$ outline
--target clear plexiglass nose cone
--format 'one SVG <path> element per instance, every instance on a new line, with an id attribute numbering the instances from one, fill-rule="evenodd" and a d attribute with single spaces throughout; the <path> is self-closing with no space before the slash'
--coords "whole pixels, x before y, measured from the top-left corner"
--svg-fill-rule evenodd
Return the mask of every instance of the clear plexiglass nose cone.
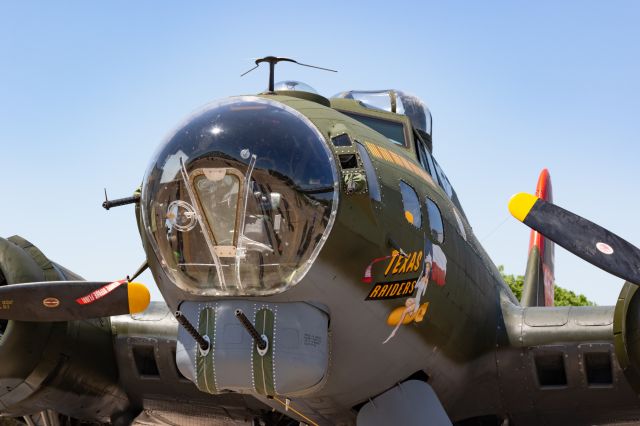
<path id="1" fill-rule="evenodd" d="M 337 173 L 332 154 L 323 137 L 312 123 L 297 111 L 278 102 L 256 97 L 240 97 L 212 104 L 193 116 L 167 139 L 156 154 L 144 178 L 141 204 L 145 232 L 164 271 L 173 283 L 187 292 L 203 295 L 262 295 L 280 292 L 297 283 L 305 274 L 318 254 L 331 229 L 338 199 Z"/>

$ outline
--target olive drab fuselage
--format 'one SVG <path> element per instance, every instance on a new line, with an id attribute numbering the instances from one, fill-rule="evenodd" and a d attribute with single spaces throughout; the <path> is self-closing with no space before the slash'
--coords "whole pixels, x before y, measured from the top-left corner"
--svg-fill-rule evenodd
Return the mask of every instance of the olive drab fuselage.
<path id="1" fill-rule="evenodd" d="M 398 91 L 344 92 L 329 100 L 308 91 L 313 89 L 296 81 L 259 95 L 227 98 L 204 107 L 169 135 L 154 156 L 136 196 L 104 203 L 113 206 L 134 202 L 140 235 L 149 266 L 165 301 L 152 302 L 144 313 L 64 322 L 0 321 L 0 408 L 3 415 L 55 420 L 56 416 L 126 425 L 136 420 L 180 423 L 240 419 L 266 423 L 289 419 L 312 425 L 464 423 L 535 425 L 594 424 L 638 421 L 640 382 L 639 328 L 640 296 L 636 285 L 626 283 L 615 306 L 552 307 L 540 305 L 552 280 L 553 250 L 530 249 L 523 300 L 519 303 L 476 238 L 451 183 L 433 155 L 430 112 L 419 99 Z M 82 279 L 51 260 L 30 243 L 18 236 L 0 240 L 0 286 Z M 44 309 L 55 309 L 59 304 L 48 294 L 36 302 Z M 10 312 L 15 301 L 6 298 L 0 308 Z M 382 109 L 373 106 L 382 98 L 390 102 Z M 260 61 L 275 62 L 286 59 L 270 57 Z"/>
<path id="2" fill-rule="evenodd" d="M 321 383 L 301 396 L 309 406 L 329 399 L 334 407 L 332 416 L 348 418 L 352 407 L 417 373 L 425 374 L 448 410 L 467 398 L 484 399 L 493 406 L 497 403 L 490 394 L 479 395 L 478 390 L 462 384 L 474 382 L 476 372 L 464 367 L 476 361 L 484 365 L 476 373 L 483 375 L 496 365 L 482 359 L 495 348 L 500 328 L 499 298 L 505 297 L 517 303 L 502 282 L 498 271 L 477 241 L 455 196 L 448 195 L 436 176 L 422 166 L 416 152 L 419 140 L 407 116 L 368 108 L 353 100 L 332 99 L 330 106 L 305 99 L 310 96 L 273 93 L 258 96 L 282 104 L 298 112 L 317 128 L 331 152 L 337 173 L 338 200 L 334 223 L 321 251 L 302 280 L 284 291 L 267 296 L 244 297 L 240 295 L 225 297 L 206 296 L 187 292 L 173 284 L 164 273 L 145 233 L 141 232 L 154 276 L 170 308 L 177 309 L 183 302 L 204 303 L 237 299 L 263 303 L 307 302 L 325 311 L 330 320 L 329 363 Z M 380 119 L 402 126 L 405 143 L 401 146 L 352 117 L 357 115 Z"/>

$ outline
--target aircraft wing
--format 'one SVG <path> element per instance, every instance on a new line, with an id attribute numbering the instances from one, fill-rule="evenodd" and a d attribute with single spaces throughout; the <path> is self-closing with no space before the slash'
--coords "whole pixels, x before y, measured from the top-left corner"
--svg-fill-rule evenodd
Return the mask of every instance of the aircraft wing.
<path id="1" fill-rule="evenodd" d="M 507 341 L 501 342 L 496 354 L 502 400 L 505 405 L 511 407 L 511 419 L 516 424 L 607 424 L 614 421 L 637 421 L 638 369 L 640 362 L 638 349 L 640 298 L 636 292 L 637 286 L 627 283 L 624 287 L 616 306 L 546 307 L 519 307 L 506 300 L 502 302 Z"/>

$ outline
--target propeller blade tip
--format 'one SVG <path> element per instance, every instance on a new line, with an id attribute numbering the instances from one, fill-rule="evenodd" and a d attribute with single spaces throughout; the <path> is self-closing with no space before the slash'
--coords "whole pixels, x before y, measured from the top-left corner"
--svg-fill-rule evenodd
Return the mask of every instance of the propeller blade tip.
<path id="1" fill-rule="evenodd" d="M 527 193 L 518 193 L 511 197 L 508 206 L 510 213 L 517 219 L 521 222 L 525 222 L 524 221 L 531 209 L 538 199 L 539 198 L 535 196 Z"/>
<path id="2" fill-rule="evenodd" d="M 144 311 L 148 306 L 150 302 L 150 293 L 147 287 L 143 284 L 134 282 L 130 282 L 128 285 L 128 296 L 129 312 L 133 314 L 134 313 L 138 313 Z"/>

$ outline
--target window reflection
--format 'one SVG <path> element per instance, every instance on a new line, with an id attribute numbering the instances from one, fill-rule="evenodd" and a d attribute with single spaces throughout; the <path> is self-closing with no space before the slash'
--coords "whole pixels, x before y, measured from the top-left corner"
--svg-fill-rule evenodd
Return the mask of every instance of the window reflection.
<path id="1" fill-rule="evenodd" d="M 204 175 L 200 175 L 194 178 L 196 191 L 201 205 L 207 221 L 213 233 L 215 243 L 219 245 L 234 245 L 234 237 L 236 233 L 236 224 L 238 212 L 238 196 L 240 184 L 238 177 L 231 174 L 224 174 L 222 178 L 214 181 Z"/>
<path id="2" fill-rule="evenodd" d="M 192 117 L 165 142 L 154 158 L 144 180 L 141 205 L 144 226 L 152 248 L 155 252 L 167 277 L 180 289 L 197 295 L 264 295 L 278 293 L 299 282 L 312 265 L 331 229 L 338 199 L 336 165 L 323 136 L 308 119 L 293 109 L 274 101 L 247 97 L 221 101 Z"/>
<path id="3" fill-rule="evenodd" d="M 434 161 L 436 172 L 438 176 L 438 179 L 443 189 L 449 198 L 452 198 L 453 193 L 453 189 L 446 176 L 437 162 Z"/>
<path id="4" fill-rule="evenodd" d="M 404 130 L 404 126 L 402 123 L 358 114 L 342 112 L 345 114 L 386 137 L 393 143 L 397 145 L 406 146 Z"/>
<path id="5" fill-rule="evenodd" d="M 430 228 L 431 236 L 432 240 L 438 244 L 442 244 L 444 240 L 444 228 L 442 219 L 440 211 L 437 205 L 431 199 L 427 198 L 426 201 L 427 210 Z"/>
<path id="6" fill-rule="evenodd" d="M 409 185 L 403 181 L 400 181 L 400 187 L 402 198 L 403 203 L 404 213 L 406 220 L 414 226 L 420 229 L 422 220 L 419 199 L 414 189 Z"/>
<path id="7" fill-rule="evenodd" d="M 423 169 L 429 173 L 435 180 L 436 178 L 435 173 L 434 173 L 432 161 L 424 144 L 416 139 L 416 146 L 420 163 Z"/>

